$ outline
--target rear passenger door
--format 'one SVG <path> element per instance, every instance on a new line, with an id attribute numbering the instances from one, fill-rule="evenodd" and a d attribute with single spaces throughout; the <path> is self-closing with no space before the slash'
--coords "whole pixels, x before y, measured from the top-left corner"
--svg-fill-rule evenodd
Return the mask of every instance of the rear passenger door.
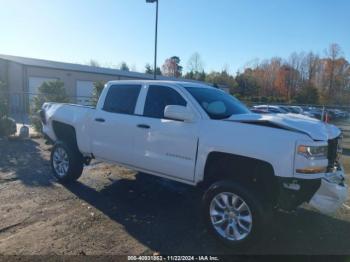
<path id="1" fill-rule="evenodd" d="M 198 132 L 196 123 L 186 123 L 182 121 L 171 120 L 164 117 L 164 110 L 167 105 L 176 105 L 187 106 L 188 102 L 179 92 L 170 86 L 150 85 L 147 92 L 143 113 L 143 116 L 139 118 L 138 128 L 135 138 L 135 164 L 146 171 L 151 171 L 170 178 L 193 181 L 198 138 L 197 136 Z"/>
<path id="2" fill-rule="evenodd" d="M 136 131 L 138 119 L 135 115 L 136 106 L 142 85 L 125 84 L 123 85 L 113 85 L 109 88 L 103 107 L 97 110 L 91 124 L 91 145 L 93 152 L 96 157 L 128 165 L 132 164 L 134 159 L 134 141 L 133 139 Z"/>

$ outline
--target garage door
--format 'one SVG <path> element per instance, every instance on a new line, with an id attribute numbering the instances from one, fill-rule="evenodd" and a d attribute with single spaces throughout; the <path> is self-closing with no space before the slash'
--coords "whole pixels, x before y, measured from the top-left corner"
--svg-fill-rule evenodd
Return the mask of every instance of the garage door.
<path id="1" fill-rule="evenodd" d="M 77 103 L 81 105 L 88 105 L 88 106 L 92 105 L 92 95 L 94 86 L 94 82 L 90 81 L 77 81 Z"/>
<path id="2" fill-rule="evenodd" d="M 38 93 L 38 88 L 45 82 L 54 81 L 59 80 L 55 78 L 51 78 L 33 77 L 29 77 L 29 98 L 31 102 L 33 98 L 33 97 L 37 95 Z"/>

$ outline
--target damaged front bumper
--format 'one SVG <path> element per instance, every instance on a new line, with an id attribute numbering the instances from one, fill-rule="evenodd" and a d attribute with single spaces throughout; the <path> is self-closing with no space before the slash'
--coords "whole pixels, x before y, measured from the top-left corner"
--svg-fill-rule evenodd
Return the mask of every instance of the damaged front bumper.
<path id="1" fill-rule="evenodd" d="M 324 178 L 321 179 L 321 184 L 319 188 L 309 202 L 309 205 L 313 207 L 323 213 L 327 214 L 331 214 L 338 210 L 348 198 L 348 186 L 346 185 L 345 180 L 343 169 L 341 169 L 333 173 L 327 173 Z"/>
<path id="2" fill-rule="evenodd" d="M 329 214 L 333 213 L 342 206 L 343 203 L 347 200 L 348 194 L 348 187 L 345 182 L 344 170 L 341 166 L 337 171 L 325 174 L 322 178 L 316 179 L 300 179 L 286 178 L 280 179 L 280 188 L 278 202 L 277 206 L 281 209 L 286 210 L 292 210 L 305 202 L 322 213 Z"/>

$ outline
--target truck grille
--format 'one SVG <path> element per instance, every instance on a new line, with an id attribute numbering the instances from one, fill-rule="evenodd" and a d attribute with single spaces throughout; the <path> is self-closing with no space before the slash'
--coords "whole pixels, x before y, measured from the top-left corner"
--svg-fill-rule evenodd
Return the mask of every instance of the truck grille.
<path id="1" fill-rule="evenodd" d="M 338 145 L 340 137 L 335 138 L 330 140 L 328 140 L 328 169 L 330 170 L 335 169 L 338 158 L 338 149 L 339 151 Z"/>

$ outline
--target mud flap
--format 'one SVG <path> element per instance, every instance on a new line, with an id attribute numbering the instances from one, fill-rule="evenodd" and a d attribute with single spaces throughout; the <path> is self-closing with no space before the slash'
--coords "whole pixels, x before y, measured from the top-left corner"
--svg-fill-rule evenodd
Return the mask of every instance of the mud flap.
<path id="1" fill-rule="evenodd" d="M 327 178 L 327 177 L 322 179 L 320 188 L 318 190 L 314 195 L 309 202 L 310 205 L 318 210 L 322 213 L 327 214 L 331 214 L 338 210 L 347 199 L 348 195 L 348 185 L 344 184 L 344 180 L 343 176 L 336 175 L 338 176 L 334 176 Z"/>

